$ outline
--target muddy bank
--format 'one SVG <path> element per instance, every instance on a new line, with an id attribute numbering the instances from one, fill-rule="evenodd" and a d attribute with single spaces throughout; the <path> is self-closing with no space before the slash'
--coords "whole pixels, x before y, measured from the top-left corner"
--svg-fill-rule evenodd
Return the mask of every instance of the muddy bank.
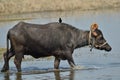
<path id="1" fill-rule="evenodd" d="M 6 14 L 21 13 L 32 12 L 47 11 L 58 11 L 71 10 L 76 9 L 85 10 L 96 9 L 111 8 L 115 8 L 120 7 L 120 0 L 20 0 L 22 1 L 14 0 L 0 0 L 0 13 L 1 15 Z"/>

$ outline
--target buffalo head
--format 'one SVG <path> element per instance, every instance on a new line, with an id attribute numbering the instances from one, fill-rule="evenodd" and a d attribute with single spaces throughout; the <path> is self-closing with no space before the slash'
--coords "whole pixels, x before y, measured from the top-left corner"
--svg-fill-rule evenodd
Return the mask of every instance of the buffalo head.
<path id="1" fill-rule="evenodd" d="M 95 23 L 96 24 L 92 24 L 90 29 L 89 38 L 89 44 L 90 44 L 92 48 L 91 47 L 91 51 L 93 47 L 100 50 L 111 51 L 112 48 L 111 47 L 107 42 L 104 37 L 101 31 L 101 30 L 98 29 L 98 25 Z"/>

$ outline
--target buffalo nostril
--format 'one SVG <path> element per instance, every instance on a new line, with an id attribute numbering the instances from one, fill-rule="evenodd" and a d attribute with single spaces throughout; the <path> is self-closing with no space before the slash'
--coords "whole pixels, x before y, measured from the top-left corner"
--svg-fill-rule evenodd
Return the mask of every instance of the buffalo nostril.
<path id="1" fill-rule="evenodd" d="M 111 51 L 112 50 L 111 46 L 109 50 Z"/>
<path id="2" fill-rule="evenodd" d="M 111 47 L 107 47 L 106 49 L 107 51 L 111 51 L 113 49 Z"/>

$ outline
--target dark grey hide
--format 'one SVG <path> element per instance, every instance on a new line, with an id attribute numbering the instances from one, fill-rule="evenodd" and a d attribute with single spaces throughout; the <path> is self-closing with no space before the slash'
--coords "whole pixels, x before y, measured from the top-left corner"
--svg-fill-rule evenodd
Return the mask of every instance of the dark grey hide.
<path id="1" fill-rule="evenodd" d="M 54 56 L 55 57 L 54 66 L 55 69 L 58 69 L 59 67 L 60 60 L 67 60 L 71 67 L 74 67 L 75 65 L 72 55 L 74 50 L 77 48 L 78 48 L 89 45 L 89 35 L 90 31 L 86 31 L 80 30 L 68 24 L 64 23 L 55 22 L 42 25 L 36 24 L 32 24 L 23 22 L 19 22 L 19 23 L 9 30 L 7 36 L 7 50 L 5 54 L 4 52 L 4 61 L 5 63 L 1 71 L 4 72 L 8 70 L 9 70 L 9 60 L 13 55 L 14 57 L 15 55 L 14 62 L 18 71 L 20 72 L 21 70 L 21 62 L 24 55 L 30 55 L 34 57 L 35 58 L 46 57 L 50 56 Z M 94 38 L 94 47 L 98 49 L 103 50 L 110 51 L 111 49 L 111 48 L 107 42 L 105 45 L 104 43 L 107 41 L 104 39 L 102 32 L 98 29 L 97 28 L 96 33 L 98 33 L 98 37 L 91 34 L 93 36 L 90 38 Z M 9 49 L 9 41 L 11 46 Z M 103 43 L 104 45 L 102 46 L 98 46 L 101 45 L 102 45 Z"/>

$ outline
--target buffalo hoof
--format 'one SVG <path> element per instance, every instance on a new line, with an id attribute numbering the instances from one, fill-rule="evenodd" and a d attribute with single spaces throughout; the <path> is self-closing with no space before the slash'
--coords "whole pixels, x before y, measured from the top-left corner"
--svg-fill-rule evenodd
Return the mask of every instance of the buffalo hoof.
<path id="1" fill-rule="evenodd" d="M 22 70 L 20 69 L 18 69 L 18 72 L 22 72 Z"/>
<path id="2" fill-rule="evenodd" d="M 0 71 L 2 72 L 6 72 L 10 69 L 6 69 L 4 68 Z"/>

